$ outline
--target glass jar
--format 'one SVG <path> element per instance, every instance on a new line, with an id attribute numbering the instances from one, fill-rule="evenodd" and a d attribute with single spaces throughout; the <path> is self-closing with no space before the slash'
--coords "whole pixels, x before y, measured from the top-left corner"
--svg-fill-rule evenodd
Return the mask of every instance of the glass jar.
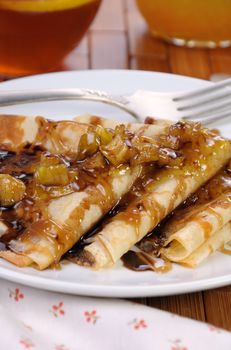
<path id="1" fill-rule="evenodd" d="M 101 0 L 0 0 L 0 73 L 14 76 L 21 75 L 45 72 L 55 70 L 61 66 L 65 58 L 74 48 L 78 43 L 88 28 L 96 13 L 100 4 Z"/>
<path id="2" fill-rule="evenodd" d="M 160 37 L 173 44 L 191 47 L 207 47 L 211 48 L 216 47 L 227 47 L 231 45 L 231 0 L 137 0 L 137 2 L 139 9 L 149 26 L 151 33 L 155 36 Z"/>

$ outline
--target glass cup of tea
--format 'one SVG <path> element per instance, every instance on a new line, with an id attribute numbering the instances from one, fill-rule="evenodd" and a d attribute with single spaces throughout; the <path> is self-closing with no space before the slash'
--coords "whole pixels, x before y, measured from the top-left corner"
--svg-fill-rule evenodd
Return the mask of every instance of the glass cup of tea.
<path id="1" fill-rule="evenodd" d="M 14 76 L 46 72 L 58 69 L 62 66 L 65 58 L 76 46 L 86 31 L 95 16 L 100 4 L 101 0 L 0 0 L 0 74 L 4 74 L 8 76 Z"/>
<path id="2" fill-rule="evenodd" d="M 231 0 L 136 0 L 141 13 L 147 22 L 151 32 L 155 36 L 160 37 L 171 43 L 182 46 L 195 47 L 206 47 L 210 48 L 219 47 L 227 47 L 231 45 Z"/>

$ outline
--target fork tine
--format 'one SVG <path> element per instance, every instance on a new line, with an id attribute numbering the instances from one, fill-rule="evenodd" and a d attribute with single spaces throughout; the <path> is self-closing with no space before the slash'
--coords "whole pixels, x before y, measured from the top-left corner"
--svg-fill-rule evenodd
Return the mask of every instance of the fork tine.
<path id="1" fill-rule="evenodd" d="M 231 118 L 231 113 L 230 111 L 226 111 L 228 112 L 225 112 L 221 114 L 215 114 L 215 115 L 208 118 L 202 118 L 201 120 L 197 120 L 200 122 L 207 126 L 208 126 L 217 122 L 221 122 L 219 121 L 224 120 L 230 118 Z"/>
<path id="2" fill-rule="evenodd" d="M 224 101 L 222 102 L 229 101 L 230 101 L 231 97 L 231 91 L 227 93 L 226 91 L 222 94 L 217 95 L 219 96 L 210 96 L 210 97 L 203 100 L 197 101 L 188 105 L 180 107 L 177 107 L 177 110 L 180 111 L 187 111 L 195 108 L 202 107 L 207 105 L 211 106 L 211 104 L 216 103 L 219 101 Z"/>
<path id="3" fill-rule="evenodd" d="M 222 103 L 215 107 L 208 107 L 205 109 L 198 110 L 195 112 L 193 112 L 190 114 L 183 116 L 182 119 L 187 120 L 198 119 L 202 119 L 201 117 L 205 118 L 208 117 L 212 116 L 212 114 L 225 111 L 229 108 L 231 108 L 231 101 L 228 102 Z"/>
<path id="4" fill-rule="evenodd" d="M 195 91 L 190 91 L 192 92 L 185 93 L 181 96 L 175 97 L 173 99 L 174 102 L 184 101 L 185 100 L 190 99 L 209 94 L 213 92 L 217 92 L 227 86 L 231 85 L 231 78 L 229 78 L 206 88 L 202 88 Z"/>

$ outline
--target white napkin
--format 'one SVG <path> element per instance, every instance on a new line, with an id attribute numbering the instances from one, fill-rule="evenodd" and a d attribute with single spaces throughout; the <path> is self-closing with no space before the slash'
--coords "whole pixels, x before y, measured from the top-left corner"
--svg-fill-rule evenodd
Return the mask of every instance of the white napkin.
<path id="1" fill-rule="evenodd" d="M 206 350 L 231 350 L 231 333 L 222 330 L 208 324 L 195 321 L 177 316 L 176 315 L 127 301 L 73 296 L 43 291 L 0 280 L 0 350 L 21 350 L 25 349 L 40 350 L 133 350 Z"/>

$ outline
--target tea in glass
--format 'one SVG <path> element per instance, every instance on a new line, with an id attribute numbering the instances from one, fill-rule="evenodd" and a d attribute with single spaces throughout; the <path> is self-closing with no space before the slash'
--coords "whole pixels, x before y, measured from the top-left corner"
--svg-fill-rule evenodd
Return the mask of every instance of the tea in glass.
<path id="1" fill-rule="evenodd" d="M 67 54 L 71 52 L 87 30 L 97 11 L 101 1 L 102 0 L 5 0 L 0 0 L 0 73 L 4 73 L 8 75 L 20 75 L 44 72 L 55 70 L 61 66 Z"/>

